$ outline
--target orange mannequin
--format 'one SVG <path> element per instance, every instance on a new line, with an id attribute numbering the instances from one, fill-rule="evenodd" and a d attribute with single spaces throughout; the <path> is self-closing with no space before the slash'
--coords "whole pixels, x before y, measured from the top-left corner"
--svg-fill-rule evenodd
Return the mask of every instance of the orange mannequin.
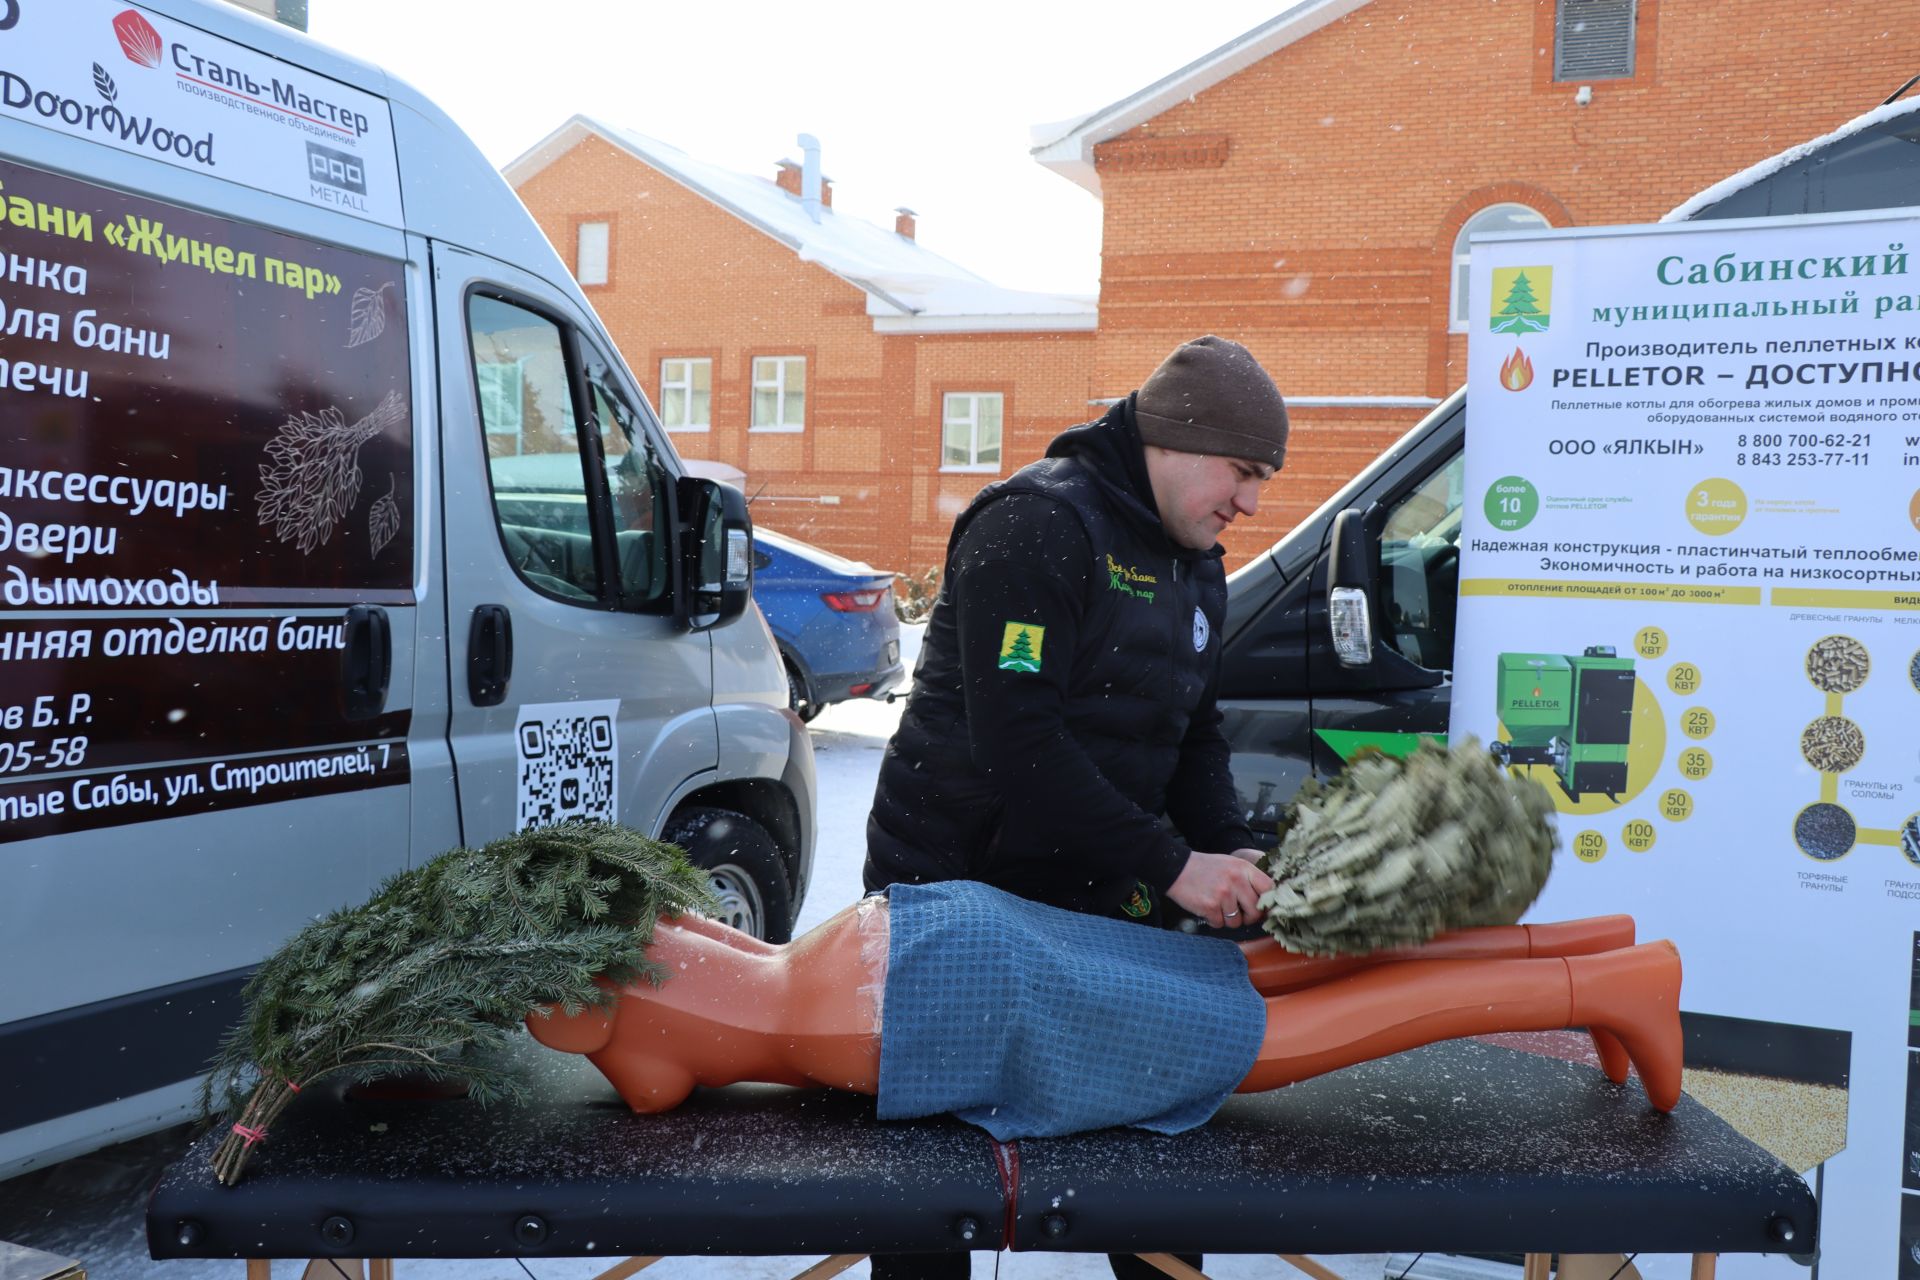
<path id="1" fill-rule="evenodd" d="M 1564 923 L 1462 931 L 1417 948 L 1365 957 L 1311 958 L 1294 955 L 1265 940 L 1244 944 L 1253 985 L 1267 998 L 1267 1028 L 1254 1065 L 1237 1091 L 1268 1090 L 1353 1064 L 1445 1039 L 1499 1032 L 1590 1027 L 1608 1077 L 1623 1082 L 1630 1058 L 1654 1107 L 1670 1111 L 1681 1094 L 1680 957 L 1668 941 L 1632 946 L 1633 921 L 1619 916 Z M 557 1050 L 586 1054 L 636 1112 L 666 1111 L 684 1100 L 695 1086 L 752 1081 L 877 1093 L 888 929 L 886 900 L 872 897 L 844 910 L 790 944 L 775 947 L 694 915 L 658 922 L 648 957 L 668 970 L 665 985 L 628 984 L 614 1009 L 535 1012 L 526 1022 L 535 1039 Z"/>

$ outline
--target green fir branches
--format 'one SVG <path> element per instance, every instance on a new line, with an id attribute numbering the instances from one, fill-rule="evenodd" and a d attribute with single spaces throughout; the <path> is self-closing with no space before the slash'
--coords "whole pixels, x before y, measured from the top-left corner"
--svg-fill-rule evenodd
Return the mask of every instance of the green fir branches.
<path id="1" fill-rule="evenodd" d="M 1475 739 L 1451 748 L 1427 741 L 1403 761 L 1374 752 L 1362 753 L 1330 784 L 1308 783 L 1291 806 L 1279 846 L 1264 863 L 1276 886 L 1261 899 L 1265 930 L 1291 951 L 1311 955 L 1361 954 L 1422 943 L 1444 931 L 1514 923 L 1544 888 L 1557 840 L 1552 800 L 1538 783 L 1509 776 Z"/>
<path id="2" fill-rule="evenodd" d="M 478 1102 L 522 1095 L 520 1082 L 487 1062 L 484 1051 L 506 1042 L 536 1006 L 556 1005 L 569 1012 L 611 1004 L 614 995 L 595 979 L 661 981 L 664 975 L 644 958 L 657 916 L 712 908 L 704 877 L 677 848 L 611 824 L 569 824 L 517 833 L 475 850 L 457 849 L 387 880 L 367 903 L 330 914 L 302 930 L 260 966 L 244 989 L 245 1017 L 226 1035 L 203 1091 L 202 1106 L 233 1125 L 213 1158 L 220 1182 L 235 1183 L 251 1149 L 300 1088 L 332 1076 L 362 1082 L 403 1073 L 464 1082 Z"/>

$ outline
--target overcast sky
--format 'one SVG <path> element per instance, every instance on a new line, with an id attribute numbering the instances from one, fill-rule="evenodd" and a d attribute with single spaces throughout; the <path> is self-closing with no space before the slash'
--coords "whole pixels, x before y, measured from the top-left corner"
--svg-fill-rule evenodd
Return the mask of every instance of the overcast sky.
<path id="1" fill-rule="evenodd" d="M 823 169 L 834 181 L 835 209 L 890 227 L 900 204 L 918 211 L 920 243 L 997 283 L 1018 288 L 1088 293 L 1097 289 L 1100 224 L 1098 200 L 1029 156 L 1029 126 L 1084 114 L 1133 93 L 1273 17 L 1293 0 L 1206 0 L 1202 3 L 1100 6 L 1056 0 L 961 0 L 957 3 L 734 3 L 729 0 L 475 0 L 460 6 L 381 0 L 310 0 L 311 34 L 410 81 L 454 117 L 496 165 L 504 165 L 579 111 L 651 135 L 712 163 L 770 178 L 780 157 L 799 158 L 794 136 L 805 131 L 821 139 Z"/>

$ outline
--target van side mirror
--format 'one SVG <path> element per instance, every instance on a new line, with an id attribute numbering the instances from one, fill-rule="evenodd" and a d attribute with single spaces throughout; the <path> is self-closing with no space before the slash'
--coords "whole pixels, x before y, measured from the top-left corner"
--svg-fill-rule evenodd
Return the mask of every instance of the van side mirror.
<path id="1" fill-rule="evenodd" d="M 1369 605 L 1375 593 L 1377 556 L 1361 509 L 1342 510 L 1334 520 L 1330 550 L 1328 615 L 1333 647 L 1338 661 L 1347 668 L 1367 667 L 1372 664 L 1374 645 Z"/>
<path id="2" fill-rule="evenodd" d="M 677 495 L 683 522 L 680 548 L 682 589 L 676 607 L 678 619 L 690 632 L 708 631 L 732 622 L 743 615 L 751 593 L 751 522 L 745 497 L 738 488 L 716 481 L 697 477 L 680 477 Z"/>

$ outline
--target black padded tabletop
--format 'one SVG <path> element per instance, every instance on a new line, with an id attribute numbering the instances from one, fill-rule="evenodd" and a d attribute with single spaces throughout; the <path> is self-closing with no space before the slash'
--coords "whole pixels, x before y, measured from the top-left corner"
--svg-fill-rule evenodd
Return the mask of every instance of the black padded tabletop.
<path id="1" fill-rule="evenodd" d="M 910 1123 L 880 1122 L 868 1097 L 757 1085 L 702 1091 L 670 1113 L 635 1116 L 585 1058 L 549 1051 L 528 1040 L 524 1054 L 535 1093 L 528 1102 L 480 1107 L 469 1100 L 377 1101 L 349 1098 L 343 1088 L 309 1088 L 276 1120 L 235 1187 L 218 1186 L 209 1163 L 220 1134 L 205 1134 L 163 1174 L 147 1207 L 149 1246 L 155 1257 L 432 1257 L 693 1255 L 772 1255 L 1004 1247 L 1005 1196 L 992 1145 L 981 1130 L 949 1118 Z M 972 1221 L 973 1241 L 961 1242 L 962 1220 Z M 340 1237 L 338 1218 L 352 1225 L 349 1240 Z"/>
<path id="2" fill-rule="evenodd" d="M 1132 1252 L 1614 1251 L 1811 1253 L 1815 1205 L 1804 1181 L 1689 1098 L 1667 1117 L 1650 1111 L 1637 1083 L 1613 1087 L 1592 1066 L 1461 1040 L 1370 1063 L 1271 1093 L 1232 1098 L 1208 1126 L 1173 1138 L 1126 1129 L 1013 1144 L 1014 1238 L 1008 1240 L 1003 1156 L 984 1132 L 956 1121 L 878 1122 L 869 1098 L 755 1086 L 703 1091 L 667 1115 L 633 1116 L 584 1059 L 533 1049 L 535 1100 L 483 1109 L 468 1101 L 372 1101 L 311 1087 L 280 1117 L 236 1188 L 217 1187 L 207 1162 L 218 1135 L 206 1135 L 164 1174 L 148 1206 L 149 1243 L 156 1257 L 419 1257 L 832 1254 L 1002 1248 Z"/>
<path id="3" fill-rule="evenodd" d="M 1122 1130 L 1021 1143 L 1016 1238 L 1020 1248 L 1116 1252 L 1273 1252 L 1311 1254 L 1399 1252 L 1813 1252 L 1816 1204 L 1804 1180 L 1689 1096 L 1670 1115 L 1652 1111 L 1636 1077 L 1614 1086 L 1594 1066 L 1473 1041 L 1452 1041 L 1350 1068 L 1273 1092 L 1232 1097 L 1206 1127 L 1172 1139 Z"/>

